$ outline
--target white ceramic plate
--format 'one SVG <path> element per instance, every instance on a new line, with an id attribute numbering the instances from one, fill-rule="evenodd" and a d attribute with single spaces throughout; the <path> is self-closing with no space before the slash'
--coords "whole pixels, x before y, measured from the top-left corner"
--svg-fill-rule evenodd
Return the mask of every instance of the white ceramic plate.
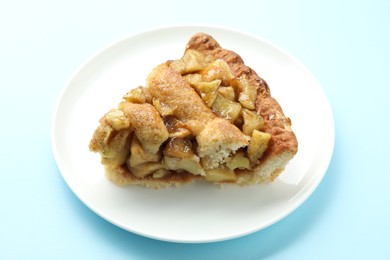
<path id="1" fill-rule="evenodd" d="M 204 26 L 177 26 L 148 31 L 121 40 L 102 50 L 80 68 L 71 79 L 60 97 L 53 119 L 52 140 L 54 155 L 63 178 L 77 196 L 91 209 L 103 218 L 124 229 L 147 237 L 168 241 L 193 243 L 219 241 L 239 237 L 262 229 L 276 222 L 286 216 L 303 203 L 319 184 L 327 169 L 332 155 L 334 142 L 334 126 L 332 112 L 326 97 L 320 85 L 310 72 L 291 56 L 263 39 L 230 29 Z M 206 183 L 196 183 L 174 188 L 155 190 L 135 186 L 119 187 L 107 180 L 98 155 L 88 151 L 88 144 L 101 115 L 119 103 L 124 93 L 137 86 L 144 85 L 146 77 L 154 66 L 167 60 L 181 57 L 188 39 L 196 32 L 203 32 L 213 35 L 222 46 L 235 51 L 240 54 L 246 63 L 268 82 L 272 94 L 281 104 L 286 115 L 290 117 L 299 142 L 299 151 L 278 180 L 271 184 L 244 187 L 211 185 Z"/>

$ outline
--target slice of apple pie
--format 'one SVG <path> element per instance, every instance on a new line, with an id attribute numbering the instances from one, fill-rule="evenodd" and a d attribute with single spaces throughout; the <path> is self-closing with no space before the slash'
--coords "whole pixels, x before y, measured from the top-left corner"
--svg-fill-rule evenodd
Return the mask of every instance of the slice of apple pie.
<path id="1" fill-rule="evenodd" d="M 102 117 L 89 145 L 91 151 L 100 153 L 102 163 L 105 167 L 107 177 L 115 183 L 121 185 L 136 184 L 154 188 L 166 187 L 173 184 L 177 185 L 201 179 L 214 183 L 235 183 L 241 185 L 261 183 L 273 181 L 284 169 L 297 152 L 297 140 L 291 128 L 291 120 L 286 117 L 277 101 L 271 97 L 267 83 L 250 68 L 246 66 L 240 56 L 232 51 L 224 49 L 209 34 L 197 33 L 189 41 L 182 59 L 168 61 L 155 67 L 148 76 L 146 85 L 131 90 L 125 94 L 121 103 Z"/>

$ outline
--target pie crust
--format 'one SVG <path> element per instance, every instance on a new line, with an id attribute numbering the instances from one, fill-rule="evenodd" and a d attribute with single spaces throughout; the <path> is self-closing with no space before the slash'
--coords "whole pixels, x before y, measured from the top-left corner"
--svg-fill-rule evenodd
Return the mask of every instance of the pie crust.
<path id="1" fill-rule="evenodd" d="M 182 59 L 167 61 L 155 67 L 147 77 L 145 86 L 134 89 L 126 93 L 117 107 L 107 112 L 100 120 L 89 145 L 91 151 L 100 153 L 107 177 L 116 184 L 123 185 L 135 184 L 153 188 L 159 188 L 191 182 L 195 180 L 204 180 L 214 183 L 232 183 L 242 185 L 271 182 L 276 179 L 297 152 L 298 144 L 296 137 L 291 127 L 291 120 L 285 116 L 279 103 L 271 96 L 269 86 L 254 70 L 245 65 L 241 57 L 233 51 L 222 48 L 213 37 L 204 33 L 196 33 L 188 42 Z"/>

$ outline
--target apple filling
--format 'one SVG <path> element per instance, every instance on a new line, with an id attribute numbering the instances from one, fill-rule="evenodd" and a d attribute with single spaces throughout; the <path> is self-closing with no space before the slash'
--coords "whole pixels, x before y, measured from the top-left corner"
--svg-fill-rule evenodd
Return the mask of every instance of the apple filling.
<path id="1" fill-rule="evenodd" d="M 236 77 L 224 60 L 192 50 L 187 50 L 182 58 L 159 65 L 150 74 L 147 79 L 147 85 L 133 89 L 126 94 L 118 107 L 109 111 L 102 117 L 90 143 L 90 150 L 100 153 L 102 164 L 112 167 L 125 166 L 131 174 L 138 178 L 164 178 L 173 173 L 185 172 L 202 177 L 210 182 L 233 182 L 237 180 L 236 171 L 244 169 L 250 170 L 258 164 L 266 151 L 271 135 L 263 131 L 264 121 L 256 110 L 257 87 L 251 85 L 245 77 Z"/>

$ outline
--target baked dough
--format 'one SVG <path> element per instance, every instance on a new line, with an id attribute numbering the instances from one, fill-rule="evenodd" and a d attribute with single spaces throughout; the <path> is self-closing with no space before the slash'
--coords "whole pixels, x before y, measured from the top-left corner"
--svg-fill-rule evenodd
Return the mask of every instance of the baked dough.
<path id="1" fill-rule="evenodd" d="M 191 182 L 200 179 L 215 183 L 233 183 L 242 185 L 271 182 L 282 172 L 287 164 L 296 154 L 298 145 L 296 137 L 291 128 L 291 120 L 285 116 L 280 105 L 271 95 L 268 84 L 245 64 L 239 55 L 232 51 L 223 49 L 212 36 L 202 33 L 197 33 L 188 41 L 183 58 L 176 60 L 170 60 L 155 67 L 147 77 L 146 86 L 134 89 L 125 95 L 121 103 L 102 117 L 89 145 L 91 151 L 100 153 L 107 177 L 115 183 L 121 185 L 135 184 L 153 188 L 159 188 Z"/>

